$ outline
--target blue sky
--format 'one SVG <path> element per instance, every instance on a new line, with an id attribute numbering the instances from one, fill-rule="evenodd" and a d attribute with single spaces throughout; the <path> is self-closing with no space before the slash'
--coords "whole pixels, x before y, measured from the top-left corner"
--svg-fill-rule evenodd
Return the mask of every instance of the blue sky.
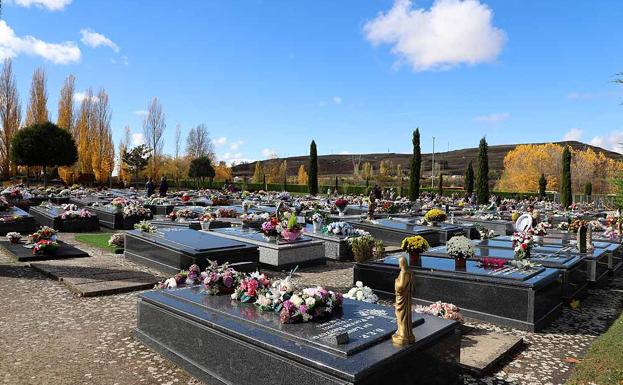
<path id="1" fill-rule="evenodd" d="M 24 107 L 33 70 L 44 66 L 48 76 L 49 109 L 56 120 L 58 93 L 66 75 L 75 74 L 78 90 L 105 87 L 110 96 L 114 139 L 120 140 L 125 124 L 140 135 L 143 112 L 152 96 L 160 98 L 167 117 L 165 152 L 172 152 L 174 129 L 179 122 L 185 135 L 194 124 L 206 123 L 220 159 L 263 159 L 273 153 L 283 156 L 306 154 L 311 138 L 316 140 L 320 153 L 411 152 L 410 135 L 415 126 L 421 129 L 424 151 L 430 151 L 433 135 L 440 150 L 474 147 L 485 134 L 490 144 L 554 141 L 573 138 L 621 151 L 618 143 L 623 142 L 623 88 L 611 82 L 616 73 L 623 72 L 622 1 L 452 0 L 423 1 L 361 0 L 297 2 L 237 0 L 225 1 L 22 0 L 2 1 L 2 24 L 0 30 L 0 57 L 12 56 Z"/>

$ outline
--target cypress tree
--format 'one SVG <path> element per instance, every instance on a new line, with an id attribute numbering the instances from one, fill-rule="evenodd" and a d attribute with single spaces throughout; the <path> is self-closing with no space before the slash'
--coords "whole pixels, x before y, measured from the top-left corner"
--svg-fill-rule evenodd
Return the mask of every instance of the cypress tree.
<path id="1" fill-rule="evenodd" d="M 547 185 L 547 180 L 544 174 L 542 173 L 539 180 L 539 196 L 542 200 L 545 197 Z"/>
<path id="2" fill-rule="evenodd" d="M 417 128 L 413 133 L 412 144 L 413 142 L 413 155 L 411 163 L 410 176 L 409 183 L 409 197 L 412 202 L 418 199 L 420 191 L 421 159 L 420 137 L 419 128 Z"/>
<path id="3" fill-rule="evenodd" d="M 560 197 L 561 203 L 565 209 L 569 207 L 572 203 L 571 171 L 571 153 L 568 147 L 566 147 L 563 152 L 562 161 L 562 177 L 561 184 Z"/>
<path id="4" fill-rule="evenodd" d="M 441 172 L 439 175 L 438 188 L 438 192 L 440 196 L 443 196 L 443 175 Z"/>
<path id="5" fill-rule="evenodd" d="M 308 181 L 309 193 L 312 195 L 317 195 L 318 191 L 318 164 L 316 143 L 313 139 L 310 146 L 309 167 Z"/>
<path id="6" fill-rule="evenodd" d="M 484 136 L 480 141 L 479 147 L 479 151 L 477 160 L 478 164 L 478 172 L 476 184 L 476 188 L 477 200 L 478 204 L 487 204 L 489 201 L 489 176 L 488 153 L 488 145 Z"/>
<path id="7" fill-rule="evenodd" d="M 466 168 L 464 181 L 465 187 L 465 189 L 468 195 L 472 194 L 474 190 L 474 172 L 471 160 Z"/>

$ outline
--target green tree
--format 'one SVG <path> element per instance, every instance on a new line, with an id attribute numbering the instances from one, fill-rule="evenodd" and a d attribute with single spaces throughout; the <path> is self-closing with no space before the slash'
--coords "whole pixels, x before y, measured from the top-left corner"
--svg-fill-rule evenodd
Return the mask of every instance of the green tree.
<path id="1" fill-rule="evenodd" d="M 621 210 L 623 210 L 623 174 L 620 174 L 619 176 L 613 179 L 613 181 L 612 181 L 616 188 L 616 192 L 615 199 L 614 201 L 617 208 Z"/>
<path id="2" fill-rule="evenodd" d="M 216 175 L 215 170 L 209 157 L 207 156 L 203 156 L 194 159 L 191 161 L 189 169 L 189 177 L 202 180 L 202 182 L 204 178 L 212 179 Z"/>
<path id="3" fill-rule="evenodd" d="M 129 171 L 134 175 L 135 181 L 137 181 L 139 177 L 140 172 L 144 170 L 147 166 L 151 157 L 151 149 L 144 145 L 140 145 L 135 147 L 128 151 L 127 150 L 122 153 L 122 162 L 126 164 Z"/>
<path id="4" fill-rule="evenodd" d="M 568 146 L 563 150 L 562 161 L 562 174 L 560 196 L 561 203 L 564 208 L 568 208 L 572 203 L 572 196 L 571 173 L 571 153 Z"/>
<path id="5" fill-rule="evenodd" d="M 474 190 L 474 172 L 471 160 L 466 167 L 465 175 L 464 179 L 465 189 L 468 195 L 472 194 Z"/>
<path id="6" fill-rule="evenodd" d="M 42 166 L 44 174 L 44 184 L 47 188 L 47 167 L 71 166 L 77 161 L 78 157 L 76 144 L 70 132 L 61 128 L 50 122 L 37 123 L 17 131 L 12 140 L 11 151 L 11 159 L 15 164 L 29 167 L 34 166 Z"/>
<path id="7" fill-rule="evenodd" d="M 538 181 L 539 187 L 539 196 L 542 200 L 544 198 L 546 194 L 547 184 L 547 180 L 544 174 L 545 173 L 542 173 L 539 179 L 539 183 Z"/>
<path id="8" fill-rule="evenodd" d="M 477 200 L 478 204 L 487 204 L 489 201 L 489 176 L 488 153 L 488 145 L 484 136 L 480 141 L 477 161 L 478 169 L 477 179 L 476 184 L 476 188 Z"/>
<path id="9" fill-rule="evenodd" d="M 441 173 L 439 174 L 438 187 L 438 192 L 440 196 L 443 196 L 443 174 Z"/>
<path id="10" fill-rule="evenodd" d="M 421 162 L 422 161 L 421 157 L 420 138 L 419 128 L 415 128 L 417 129 L 413 133 L 412 143 L 413 145 L 413 154 L 411 162 L 411 166 L 409 180 L 409 197 L 412 202 L 418 199 L 420 191 Z"/>
<path id="11" fill-rule="evenodd" d="M 309 166 L 308 182 L 309 192 L 312 195 L 317 195 L 318 191 L 318 166 L 317 149 L 316 144 L 313 139 L 310 145 Z"/>

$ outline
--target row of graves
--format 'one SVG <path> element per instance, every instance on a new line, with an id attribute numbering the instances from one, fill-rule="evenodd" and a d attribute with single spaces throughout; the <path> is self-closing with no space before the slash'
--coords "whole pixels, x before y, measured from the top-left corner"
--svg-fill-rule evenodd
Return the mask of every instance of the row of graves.
<path id="1" fill-rule="evenodd" d="M 136 337 L 202 380 L 224 383 L 287 383 L 376 384 L 388 378 L 408 384 L 462 384 L 460 352 L 463 317 L 529 331 L 541 331 L 560 315 L 562 308 L 585 296 L 589 287 L 603 285 L 622 268 L 620 219 L 603 208 L 576 205 L 567 211 L 547 202 L 505 201 L 478 208 L 458 199 L 425 197 L 413 203 L 406 200 L 378 201 L 360 197 L 325 199 L 266 193 L 199 191 L 180 192 L 165 198 L 145 198 L 133 190 L 85 190 L 78 187 L 20 209 L 7 198 L 6 211 L 43 226 L 38 232 L 91 231 L 101 227 L 128 231 L 114 235 L 114 242 L 124 249 L 124 257 L 173 277 L 139 296 Z M 297 288 L 290 281 L 295 270 L 324 264 L 331 260 L 353 264 L 354 288 L 344 295 L 321 287 Z M 5 228 L 14 236 L 32 231 L 18 229 L 18 220 Z M 375 304 L 378 297 L 395 302 L 395 309 Z M 269 279 L 272 272 L 292 272 L 284 279 Z M 30 236 L 25 246 L 36 247 L 37 241 Z M 249 362 L 261 362 L 250 370 Z"/>

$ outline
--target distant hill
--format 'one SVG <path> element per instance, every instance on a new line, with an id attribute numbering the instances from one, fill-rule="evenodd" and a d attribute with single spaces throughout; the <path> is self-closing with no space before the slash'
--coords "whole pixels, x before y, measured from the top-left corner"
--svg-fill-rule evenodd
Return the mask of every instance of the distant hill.
<path id="1" fill-rule="evenodd" d="M 352 175 L 356 162 L 370 162 L 375 170 L 379 170 L 379 165 L 382 160 L 391 160 L 395 165 L 400 164 L 404 170 L 408 170 L 412 154 L 384 153 L 370 154 L 326 155 L 318 155 L 319 171 L 319 176 L 347 176 Z M 444 175 L 463 175 L 465 166 L 469 161 L 473 161 L 475 169 L 478 152 L 478 148 L 468 148 L 446 152 L 435 152 L 435 162 L 441 162 L 443 166 Z M 492 179 L 497 179 L 503 168 L 503 161 L 506 154 L 515 148 L 518 144 L 489 146 L 489 163 Z M 577 150 L 582 150 L 590 148 L 597 152 L 603 152 L 607 157 L 618 160 L 623 160 L 623 154 L 618 153 L 587 144 L 575 141 L 561 141 L 554 144 L 568 145 Z M 295 176 L 301 164 L 308 168 L 308 155 L 294 157 L 280 158 L 271 161 L 278 161 L 287 160 L 288 170 L 288 175 Z M 247 163 L 234 166 L 232 170 L 234 176 L 251 177 L 255 169 L 256 162 Z M 432 154 L 423 154 L 423 175 L 430 174 Z M 269 162 L 265 160 L 260 163 Z"/>

